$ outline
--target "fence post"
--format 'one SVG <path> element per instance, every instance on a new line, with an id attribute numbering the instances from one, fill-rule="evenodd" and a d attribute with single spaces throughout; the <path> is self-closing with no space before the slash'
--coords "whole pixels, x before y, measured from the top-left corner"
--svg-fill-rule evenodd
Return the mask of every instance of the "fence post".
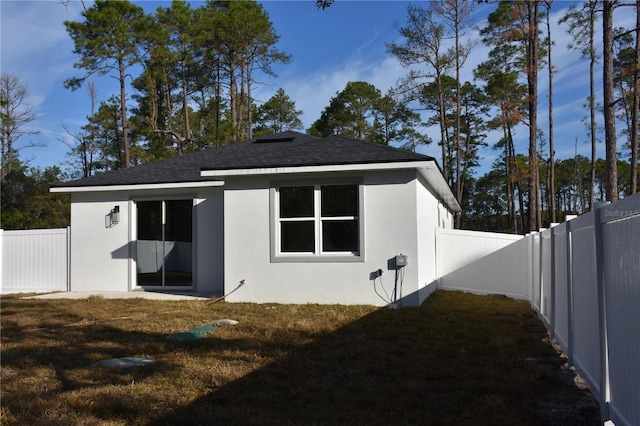
<path id="1" fill-rule="evenodd" d="M 66 276 L 66 282 L 67 292 L 71 292 L 71 228 L 69 225 L 66 229 L 66 242 L 67 262 L 66 269 L 67 267 Z"/>
<path id="2" fill-rule="evenodd" d="M 567 296 L 567 327 L 568 331 L 567 342 L 567 349 L 568 365 L 571 366 L 574 364 L 573 359 L 574 342 L 573 321 L 573 283 L 572 268 L 573 260 L 572 256 L 571 227 L 571 221 L 567 220 L 565 223 L 565 234 L 566 254 L 565 258 L 566 262 Z"/>
<path id="3" fill-rule="evenodd" d="M 533 235 L 530 231 L 530 233 L 526 234 L 525 238 L 527 238 L 527 249 L 528 283 L 528 293 L 531 306 L 533 309 L 535 306 L 534 292 L 533 279 Z"/>
<path id="4" fill-rule="evenodd" d="M 434 254 L 435 258 L 434 267 L 434 274 L 435 288 L 438 289 L 442 288 L 440 273 L 441 269 L 440 264 L 439 248 L 440 240 L 439 242 L 440 236 L 440 228 L 436 226 L 434 234 L 435 235 L 434 242 Z"/>
<path id="5" fill-rule="evenodd" d="M 546 308 L 547 309 L 545 301 L 544 274 L 544 232 L 545 228 L 541 228 L 538 232 L 538 250 L 539 254 L 538 277 L 540 293 L 539 314 L 542 321 L 550 330 L 550 338 L 553 339 L 553 329 L 550 323 L 546 323 L 544 313 Z"/>
<path id="6" fill-rule="evenodd" d="M 602 207 L 611 203 L 607 202 L 596 202 L 593 209 L 594 231 L 596 254 L 596 271 L 597 283 L 598 305 L 598 315 L 599 331 L 601 343 L 600 347 L 601 369 L 600 387 L 601 399 L 601 417 L 603 421 L 609 420 L 610 416 L 609 411 L 610 392 L 609 385 L 608 346 L 606 320 L 606 303 L 605 299 L 606 295 L 605 286 L 603 236 L 603 228 L 601 219 Z"/>
<path id="7" fill-rule="evenodd" d="M 541 320 L 542 312 L 542 298 L 541 277 L 540 268 L 541 270 L 540 255 L 541 249 L 540 247 L 541 241 L 539 232 L 532 232 L 531 235 L 531 277 L 532 295 L 534 302 L 534 305 L 538 313 L 538 316 Z M 538 256 L 538 262 L 535 262 L 536 252 Z M 538 279 L 536 284 L 536 274 Z M 537 306 L 535 303 L 537 299 Z M 536 285 L 539 287 L 536 289 Z"/>
<path id="8" fill-rule="evenodd" d="M 550 244 L 550 284 L 550 296 L 549 323 L 551 341 L 553 342 L 556 338 L 556 317 L 555 313 L 556 305 L 556 259 L 555 228 L 550 224 L 549 232 Z"/>
<path id="9" fill-rule="evenodd" d="M 4 230 L 0 228 L 0 293 L 2 293 L 3 285 L 3 267 L 4 263 L 3 254 L 3 246 Z"/>

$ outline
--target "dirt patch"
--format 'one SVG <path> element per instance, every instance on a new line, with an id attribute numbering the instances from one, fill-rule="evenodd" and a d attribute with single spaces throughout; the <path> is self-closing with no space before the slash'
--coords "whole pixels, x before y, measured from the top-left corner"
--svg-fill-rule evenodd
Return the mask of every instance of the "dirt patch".
<path id="1" fill-rule="evenodd" d="M 546 391 L 544 396 L 538 402 L 541 408 L 543 415 L 550 425 L 577 425 L 594 426 L 602 424 L 599 404 L 590 391 L 585 381 L 567 361 L 567 356 L 559 345 L 552 345 L 556 355 L 528 357 L 524 361 L 533 364 L 555 379 L 548 380 L 544 387 Z M 567 401 L 573 402 L 569 405 Z"/>

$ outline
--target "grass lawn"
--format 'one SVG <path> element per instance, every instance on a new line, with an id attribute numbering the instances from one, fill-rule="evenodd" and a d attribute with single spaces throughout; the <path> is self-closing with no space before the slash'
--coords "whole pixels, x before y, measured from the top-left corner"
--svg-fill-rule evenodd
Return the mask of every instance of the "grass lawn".
<path id="1" fill-rule="evenodd" d="M 204 303 L 200 301 L 157 301 L 138 299 L 109 300 L 94 296 L 83 300 L 57 300 L 7 299 L 1 301 L 1 404 L 0 421 L 2 425 L 223 425 L 279 424 L 430 425 L 599 425 L 599 409 L 590 394 L 573 383 L 573 372 L 562 368 L 564 361 L 548 343 L 547 332 L 526 302 L 497 297 L 437 291 L 419 308 L 390 309 L 367 306 Z M 199 340 L 167 339 L 167 336 L 227 318 L 239 321 L 238 325 L 222 325 Z M 155 362 L 139 367 L 123 368 L 93 365 L 100 360 L 123 357 L 149 358 Z"/>

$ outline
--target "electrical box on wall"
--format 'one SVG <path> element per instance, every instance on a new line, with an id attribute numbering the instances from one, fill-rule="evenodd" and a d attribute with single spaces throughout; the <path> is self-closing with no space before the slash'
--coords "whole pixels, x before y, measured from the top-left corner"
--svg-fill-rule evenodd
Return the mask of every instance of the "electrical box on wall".
<path id="1" fill-rule="evenodd" d="M 396 267 L 403 267 L 408 265 L 408 256 L 406 255 L 400 254 L 395 257 L 395 261 Z"/>

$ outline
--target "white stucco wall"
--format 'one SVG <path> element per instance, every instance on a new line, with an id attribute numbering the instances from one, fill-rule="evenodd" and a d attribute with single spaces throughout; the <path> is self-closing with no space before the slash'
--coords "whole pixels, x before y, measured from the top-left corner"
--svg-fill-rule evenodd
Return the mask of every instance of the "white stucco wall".
<path id="1" fill-rule="evenodd" d="M 401 295 L 407 296 L 418 292 L 421 285 L 418 270 L 421 264 L 419 260 L 417 222 L 418 202 L 426 205 L 432 201 L 420 189 L 422 199 L 416 197 L 419 183 L 416 178 L 416 171 L 372 172 L 362 175 L 364 186 L 364 209 L 361 213 L 361 218 L 364 222 L 364 262 L 271 262 L 269 190 L 273 177 L 235 177 L 226 179 L 224 197 L 225 229 L 225 288 L 227 292 L 235 288 L 240 280 L 245 280 L 245 285 L 226 300 L 233 301 L 296 303 L 330 303 L 387 305 L 375 292 L 371 273 L 379 269 L 383 269 L 382 283 L 390 295 L 396 281 L 396 271 L 390 260 L 401 253 L 409 256 L 409 265 L 405 268 Z M 359 176 L 351 174 L 332 174 L 316 175 L 316 179 Z M 437 205 L 428 210 L 427 214 L 437 214 Z M 432 225 L 426 224 L 425 229 Z"/>
<path id="2" fill-rule="evenodd" d="M 195 248 L 194 281 L 197 291 L 220 295 L 224 293 L 224 207 L 223 187 L 201 189 L 198 193 L 196 203 L 194 207 L 194 244 Z"/>
<path id="3" fill-rule="evenodd" d="M 418 287 L 419 290 L 413 303 L 421 304 L 436 288 L 437 266 L 435 252 L 437 250 L 436 237 L 436 228 L 452 229 L 453 225 L 453 214 L 442 204 L 438 200 L 429 189 L 426 183 L 422 179 L 418 179 L 416 187 L 417 211 L 418 260 L 419 264 Z"/>
<path id="4" fill-rule="evenodd" d="M 115 193 L 77 193 L 72 195 L 71 214 L 71 263 L 70 286 L 72 291 L 127 291 L 129 287 L 129 259 L 130 255 L 129 236 L 129 203 L 127 194 Z M 116 204 L 120 207 L 120 222 L 112 227 L 107 227 L 105 218 Z"/>
<path id="5" fill-rule="evenodd" d="M 224 273 L 223 250 L 223 204 L 222 186 L 209 188 L 187 189 L 164 191 L 141 191 L 133 192 L 121 191 L 72 194 L 71 217 L 71 291 L 129 291 L 136 288 L 136 252 L 135 205 L 134 200 L 194 198 L 193 229 L 193 273 L 194 291 L 218 294 L 222 294 Z M 106 216 L 115 205 L 120 206 L 120 223 L 107 228 Z"/>

